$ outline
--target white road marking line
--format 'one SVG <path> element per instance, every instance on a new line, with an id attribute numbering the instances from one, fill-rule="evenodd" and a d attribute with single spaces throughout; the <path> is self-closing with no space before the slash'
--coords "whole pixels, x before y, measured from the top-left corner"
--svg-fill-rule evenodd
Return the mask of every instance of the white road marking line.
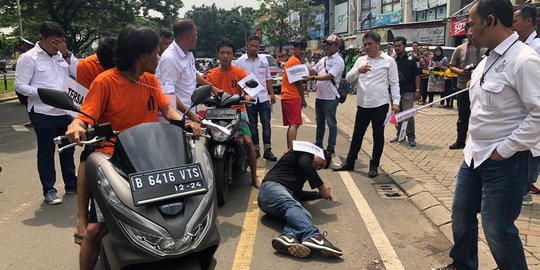
<path id="1" fill-rule="evenodd" d="M 31 131 L 23 125 L 11 125 L 11 127 L 15 130 L 13 131 L 20 132 L 26 132 Z"/>
<path id="2" fill-rule="evenodd" d="M 303 122 L 310 123 L 312 122 L 302 110 L 302 116 Z"/>
<path id="3" fill-rule="evenodd" d="M 384 265 L 387 270 L 403 270 L 405 269 L 401 263 L 396 253 L 387 237 L 366 200 L 358 188 L 349 172 L 343 171 L 339 173 L 342 180 L 353 200 L 357 209 L 358 210 L 375 245 Z M 336 157 L 335 160 L 339 160 L 341 161 L 339 157 Z"/>

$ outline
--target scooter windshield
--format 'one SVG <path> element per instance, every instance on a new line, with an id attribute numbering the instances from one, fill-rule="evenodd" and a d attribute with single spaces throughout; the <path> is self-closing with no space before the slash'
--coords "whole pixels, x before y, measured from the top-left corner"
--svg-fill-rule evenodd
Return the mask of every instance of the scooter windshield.
<path id="1" fill-rule="evenodd" d="M 110 159 L 117 165 L 127 174 L 158 169 L 174 167 L 188 163 L 190 159 L 187 147 L 187 142 L 183 130 L 179 127 L 165 123 L 144 123 L 121 132 L 118 136 L 113 157 Z"/>

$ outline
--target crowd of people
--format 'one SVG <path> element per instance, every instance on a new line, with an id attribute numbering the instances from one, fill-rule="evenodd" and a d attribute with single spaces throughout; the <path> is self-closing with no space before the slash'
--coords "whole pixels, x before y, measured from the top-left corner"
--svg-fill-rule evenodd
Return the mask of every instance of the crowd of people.
<path id="1" fill-rule="evenodd" d="M 387 114 L 412 109 L 416 101 L 421 105 L 432 103 L 435 94 L 448 95 L 457 90 L 473 89 L 457 95 L 458 114 L 457 140 L 449 149 L 463 149 L 465 158 L 458 174 L 452 213 L 454 245 L 450 253 L 453 263 L 440 269 L 477 269 L 478 213 L 482 216 L 482 223 L 488 244 L 500 269 L 527 269 L 522 245 L 514 222 L 531 192 L 539 191 L 533 186 L 539 171 L 540 119 L 540 93 L 534 88 L 540 79 L 540 42 L 534 30 L 537 9 L 525 5 L 515 12 L 509 0 L 480 0 L 471 7 L 467 25 L 468 40 L 456 49 L 451 59 L 444 57 L 441 46 L 432 50 L 413 41 L 411 53 L 406 52 L 406 37 L 397 37 L 381 52 L 381 38 L 376 32 L 368 32 L 362 37 L 363 50 L 352 49 L 340 55 L 341 37 L 330 35 L 321 40 L 325 52 L 316 59 L 306 55 L 307 41 L 300 39 L 292 42 L 291 56 L 275 55 L 285 70 L 307 63 L 309 74 L 301 80 L 291 82 L 284 71 L 280 100 L 284 127 L 288 127 L 286 134 L 287 151 L 280 159 L 273 154 L 270 120 L 273 106 L 276 102 L 267 58 L 259 54 L 261 39 L 254 35 L 247 40 L 247 51 L 233 64 L 236 46 L 229 41 L 218 43 L 215 51 L 220 64 L 204 74 L 198 72 L 193 50 L 197 44 L 197 27 L 191 19 L 180 19 L 173 24 L 173 33 L 132 25 L 126 26 L 117 37 L 101 40 L 95 55 L 79 60 L 67 49 L 64 30 L 56 22 L 43 22 L 39 29 L 39 41 L 19 59 L 16 70 L 15 90 L 28 99 L 27 108 L 38 142 L 37 164 L 45 201 L 53 205 L 63 202 L 54 186 L 56 182 L 53 137 L 66 134 L 72 143 L 84 140 L 87 127 L 94 123 L 86 114 L 101 123 L 110 122 L 114 130 L 122 131 L 141 123 L 158 121 L 158 111 L 165 119 L 180 120 L 183 112 L 190 119 L 185 123 L 200 135 L 201 118 L 193 108 L 190 112 L 190 98 L 197 85 L 211 85 L 214 96 L 224 92 L 238 94 L 244 92 L 237 82 L 252 73 L 265 88 L 253 97 L 244 93 L 254 104 L 239 106 L 242 113 L 241 133 L 247 150 L 253 187 L 260 188 L 258 202 L 262 211 L 281 220 L 286 224 L 282 234 L 271 241 L 276 251 L 304 259 L 316 250 L 329 257 L 340 257 L 344 253 L 329 241 L 313 223 L 311 215 L 302 205 L 302 201 L 332 198 L 331 191 L 316 171 L 330 166 L 337 142 L 337 112 L 343 79 L 356 88 L 356 115 L 352 140 L 345 162 L 332 170 L 337 171 L 354 171 L 365 132 L 371 123 L 374 143 L 368 173 L 369 177 L 377 177 L 385 142 L 384 130 Z M 75 174 L 74 151 L 66 150 L 60 156 L 65 193 L 78 193 L 78 210 L 75 240 L 80 246 L 80 269 L 92 269 L 98 257 L 100 240 L 106 230 L 99 208 L 92 200 L 84 175 L 85 159 L 94 151 L 112 154 L 113 149 L 109 143 L 96 149 L 86 148 L 80 156 L 79 173 Z M 83 113 L 73 120 L 65 111 L 43 104 L 37 93 L 37 87 L 61 89 L 67 76 L 72 76 L 89 91 L 81 108 Z M 324 157 L 292 149 L 302 124 L 302 110 L 307 106 L 305 95 L 307 88 L 315 91 L 316 130 L 314 144 L 324 150 Z M 405 134 L 400 134 L 402 122 L 397 127 L 397 135 L 389 141 L 398 143 L 403 136 L 410 147 L 416 147 L 415 118 L 408 118 Z M 256 161 L 262 153 L 264 159 L 277 162 L 261 181 L 256 170 Z M 262 149 L 260 145 L 258 125 L 259 118 L 262 126 Z M 441 105 L 452 108 L 454 103 L 449 97 Z M 316 192 L 302 190 L 306 181 Z M 171 105 L 165 94 L 174 95 L 175 100 Z M 327 125 L 329 131 L 328 142 L 323 140 Z"/>

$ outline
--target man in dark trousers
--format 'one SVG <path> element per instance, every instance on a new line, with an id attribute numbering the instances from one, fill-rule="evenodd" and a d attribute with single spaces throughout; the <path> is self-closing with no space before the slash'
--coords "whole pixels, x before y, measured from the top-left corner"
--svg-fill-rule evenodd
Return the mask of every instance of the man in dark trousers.
<path id="1" fill-rule="evenodd" d="M 311 214 L 302 206 L 301 201 L 320 199 L 332 200 L 330 189 L 324 183 L 316 171 L 322 168 L 327 168 L 331 162 L 331 156 L 328 151 L 324 151 L 325 159 L 307 152 L 288 150 L 268 173 L 262 183 L 258 197 L 258 205 L 262 211 L 287 223 L 281 236 L 272 239 L 272 245 L 277 251 L 294 257 L 303 258 L 308 257 L 312 250 L 317 250 L 328 257 L 339 257 L 343 255 L 342 251 L 326 239 L 317 227 L 313 225 Z M 311 188 L 319 191 L 303 191 L 302 188 L 307 180 Z"/>

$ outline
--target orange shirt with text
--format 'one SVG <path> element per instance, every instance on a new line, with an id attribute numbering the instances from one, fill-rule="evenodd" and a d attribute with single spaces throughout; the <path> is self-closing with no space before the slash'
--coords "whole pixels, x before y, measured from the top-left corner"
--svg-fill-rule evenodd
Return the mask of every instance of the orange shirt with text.
<path id="1" fill-rule="evenodd" d="M 224 70 L 220 67 L 216 67 L 208 72 L 206 80 L 212 84 L 216 87 L 228 93 L 233 94 L 242 94 L 242 89 L 237 82 L 248 76 L 247 72 L 243 69 L 237 66 L 232 65 L 230 70 Z M 233 106 L 233 108 L 240 108 L 242 112 L 246 111 L 245 105 L 243 104 L 237 106 Z"/>
<path id="2" fill-rule="evenodd" d="M 286 100 L 291 99 L 295 99 L 299 100 L 301 99 L 300 92 L 295 82 L 291 84 L 289 83 L 287 75 L 285 71 L 288 68 L 293 66 L 302 64 L 301 60 L 296 57 L 297 56 L 292 56 L 286 63 L 284 69 L 282 81 L 281 94 L 281 99 Z"/>

